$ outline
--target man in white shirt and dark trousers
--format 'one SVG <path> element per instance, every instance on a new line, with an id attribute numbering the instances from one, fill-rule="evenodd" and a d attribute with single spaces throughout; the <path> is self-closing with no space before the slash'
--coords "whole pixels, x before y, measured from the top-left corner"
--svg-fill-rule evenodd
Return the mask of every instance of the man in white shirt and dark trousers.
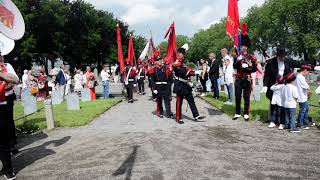
<path id="1" fill-rule="evenodd" d="M 286 129 L 290 129 L 288 130 L 293 133 L 301 131 L 296 128 L 296 112 L 297 100 L 299 97 L 298 89 L 297 88 L 294 84 L 296 79 L 296 77 L 294 73 L 291 73 L 285 77 L 286 85 L 283 87 L 282 92 L 282 99 L 284 103 L 285 113 L 285 123 Z"/>
<path id="2" fill-rule="evenodd" d="M 296 83 L 298 90 L 299 96 L 298 101 L 300 108 L 299 114 L 298 117 L 298 128 L 309 129 L 309 119 L 308 114 L 309 110 L 308 97 L 308 92 L 310 89 L 310 87 L 306 81 L 305 77 L 303 76 L 309 74 L 309 70 L 311 70 L 311 67 L 309 66 L 302 66 L 301 69 L 298 70 L 298 74 L 297 76 Z"/>
<path id="3" fill-rule="evenodd" d="M 1 173 L 3 173 L 7 179 L 15 179 L 15 175 L 11 163 L 11 146 L 12 148 L 11 142 L 14 137 L 12 137 L 15 132 L 12 128 L 15 128 L 13 122 L 13 108 L 13 100 L 11 103 L 11 99 L 8 99 L 8 96 L 11 96 L 10 92 L 12 88 L 10 84 L 19 84 L 19 79 L 11 65 L 7 63 L 4 63 L 4 58 L 0 55 L 0 118 L 1 116 L 0 123 L 0 158 L 2 165 Z"/>
<path id="4" fill-rule="evenodd" d="M 104 89 L 103 94 L 104 99 L 110 98 L 109 97 L 109 81 L 110 75 L 108 71 L 108 67 L 105 65 L 104 65 L 102 70 L 101 72 L 101 76 L 103 84 Z"/>

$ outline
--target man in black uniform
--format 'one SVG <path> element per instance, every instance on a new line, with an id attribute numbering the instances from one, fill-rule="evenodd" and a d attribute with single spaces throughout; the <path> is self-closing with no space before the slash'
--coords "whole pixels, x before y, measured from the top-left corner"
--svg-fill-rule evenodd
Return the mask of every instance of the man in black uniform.
<path id="1" fill-rule="evenodd" d="M 154 85 L 153 89 L 155 96 L 156 94 L 157 110 L 157 115 L 161 118 L 163 118 L 163 104 L 162 102 L 164 101 L 166 112 L 167 117 L 172 118 L 173 118 L 173 114 L 171 110 L 170 98 L 171 96 L 171 90 L 170 77 L 172 74 L 172 70 L 171 66 L 167 65 L 166 66 L 160 56 L 159 56 L 155 58 L 156 64 L 149 72 L 152 74 L 152 84 Z"/>
<path id="2" fill-rule="evenodd" d="M 250 54 L 249 49 L 251 43 L 249 38 L 247 34 L 242 36 L 241 49 L 242 53 L 241 54 L 237 59 L 233 66 L 237 71 L 235 85 L 236 108 L 236 112 L 233 119 L 235 120 L 241 117 L 241 111 L 240 113 L 241 103 L 241 99 L 243 93 L 244 103 L 244 120 L 247 121 L 249 120 L 250 102 L 250 97 L 252 89 L 252 82 L 251 73 L 252 73 L 256 72 L 257 68 L 256 59 L 254 55 Z"/>
<path id="3" fill-rule="evenodd" d="M 125 70 L 125 74 L 124 81 L 127 92 L 127 95 L 128 103 L 132 103 L 134 102 L 133 99 L 133 90 L 134 86 L 137 73 L 135 69 L 136 68 L 129 65 L 131 64 L 127 63 Z"/>
<path id="4" fill-rule="evenodd" d="M 145 95 L 145 87 L 144 82 L 146 78 L 147 68 L 146 70 L 145 64 L 143 64 L 140 60 L 139 64 L 138 71 L 137 79 L 139 92 L 140 95 Z"/>
<path id="5" fill-rule="evenodd" d="M 182 108 L 183 100 L 185 97 L 188 102 L 192 112 L 195 121 L 200 120 L 198 119 L 203 119 L 204 117 L 199 115 L 194 99 L 192 92 L 192 86 L 190 83 L 190 78 L 191 76 L 195 76 L 195 71 L 191 70 L 190 67 L 186 66 L 183 62 L 185 57 L 186 51 L 184 48 L 179 48 L 177 51 L 177 60 L 172 64 L 175 75 L 174 86 L 174 93 L 176 93 L 176 99 L 177 97 L 176 106 L 176 119 L 177 123 L 181 124 L 185 124 L 184 123 L 181 119 L 182 113 Z"/>

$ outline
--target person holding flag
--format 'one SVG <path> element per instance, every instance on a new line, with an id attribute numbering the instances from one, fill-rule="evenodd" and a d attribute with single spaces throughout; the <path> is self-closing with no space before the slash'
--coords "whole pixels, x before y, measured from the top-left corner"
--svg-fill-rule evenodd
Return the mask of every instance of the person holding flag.
<path id="1" fill-rule="evenodd" d="M 139 58 L 138 62 L 139 66 L 138 64 L 138 70 L 137 68 L 138 72 L 137 78 L 139 93 L 139 95 L 145 95 L 145 87 L 144 82 L 146 78 L 147 70 L 146 66 Z"/>
<path id="2" fill-rule="evenodd" d="M 127 93 L 127 95 L 128 103 L 132 103 L 134 102 L 133 97 L 133 90 L 136 79 L 137 72 L 135 67 L 130 65 L 130 63 L 127 58 L 126 60 L 126 64 L 125 71 L 124 81 Z"/>
<path id="3" fill-rule="evenodd" d="M 235 87 L 236 107 L 235 114 L 233 119 L 236 120 L 241 117 L 240 109 L 241 105 L 241 99 L 243 93 L 244 103 L 244 120 L 247 121 L 249 120 L 250 99 L 250 95 L 252 90 L 252 79 L 251 74 L 257 71 L 256 57 L 250 53 L 249 49 L 251 44 L 250 38 L 248 37 L 245 24 L 243 24 L 241 42 L 241 54 L 237 57 L 237 61 L 233 64 L 234 69 L 238 70 L 237 71 L 235 83 Z"/>
<path id="4" fill-rule="evenodd" d="M 177 51 L 177 57 L 176 61 L 172 64 L 174 73 L 175 74 L 174 87 L 173 92 L 176 93 L 176 122 L 180 124 L 184 124 L 185 123 L 181 120 L 182 114 L 182 109 L 183 99 L 185 98 L 187 101 L 190 107 L 195 121 L 197 121 L 204 118 L 203 116 L 200 116 L 193 97 L 192 90 L 193 86 L 191 85 L 190 78 L 191 76 L 195 76 L 195 71 L 190 69 L 190 67 L 185 65 L 184 61 L 186 54 L 186 49 L 180 47 Z"/>
<path id="5" fill-rule="evenodd" d="M 163 119 L 163 100 L 165 105 L 166 110 L 166 114 L 168 118 L 174 118 L 173 114 L 171 110 L 170 97 L 171 99 L 171 81 L 170 79 L 172 75 L 173 71 L 171 66 L 164 63 L 160 53 L 156 52 L 155 54 L 159 55 L 155 57 L 155 61 L 156 65 L 150 69 L 149 73 L 151 74 L 152 79 L 151 79 L 153 87 L 153 92 L 155 95 L 156 99 L 157 107 L 156 111 L 158 116 Z"/>

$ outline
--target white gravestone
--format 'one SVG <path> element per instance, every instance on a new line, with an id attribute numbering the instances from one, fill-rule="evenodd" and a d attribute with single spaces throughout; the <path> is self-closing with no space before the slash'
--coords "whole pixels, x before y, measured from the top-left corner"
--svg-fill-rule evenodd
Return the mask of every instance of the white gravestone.
<path id="1" fill-rule="evenodd" d="M 37 112 L 37 101 L 36 97 L 33 96 L 29 94 L 25 94 L 27 95 L 24 95 L 23 99 L 24 109 L 24 113 L 25 115 L 29 115 L 34 113 Z"/>
<path id="2" fill-rule="evenodd" d="M 123 83 L 110 83 L 109 88 L 109 94 L 114 95 L 122 95 L 123 91 Z"/>
<path id="3" fill-rule="evenodd" d="M 69 94 L 66 99 L 67 99 L 67 110 L 80 110 L 80 103 L 79 96 L 75 94 Z"/>
<path id="4" fill-rule="evenodd" d="M 58 105 L 62 103 L 63 101 L 63 96 L 62 96 L 60 91 L 58 90 L 54 90 L 56 91 L 52 91 L 51 97 L 52 101 L 52 105 Z"/>
<path id="5" fill-rule="evenodd" d="M 260 88 L 256 87 L 255 87 L 253 91 L 253 100 L 258 101 L 262 100 L 261 99 L 261 93 L 260 95 L 261 91 Z"/>
<path id="6" fill-rule="evenodd" d="M 90 90 L 87 88 L 85 88 L 81 90 L 81 101 L 86 102 L 87 101 L 91 101 Z"/>

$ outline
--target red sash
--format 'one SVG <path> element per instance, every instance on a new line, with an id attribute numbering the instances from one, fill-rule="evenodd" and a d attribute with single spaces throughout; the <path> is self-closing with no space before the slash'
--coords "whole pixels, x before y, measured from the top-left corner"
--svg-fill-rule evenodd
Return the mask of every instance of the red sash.
<path id="1" fill-rule="evenodd" d="M 6 90 L 7 82 L 2 80 L 1 78 L 0 80 L 0 103 L 5 102 L 6 100 L 6 95 L 5 97 Z M 1 72 L 5 72 L 3 73 L 7 72 L 7 69 L 3 63 L 1 66 L 0 64 Z"/>

